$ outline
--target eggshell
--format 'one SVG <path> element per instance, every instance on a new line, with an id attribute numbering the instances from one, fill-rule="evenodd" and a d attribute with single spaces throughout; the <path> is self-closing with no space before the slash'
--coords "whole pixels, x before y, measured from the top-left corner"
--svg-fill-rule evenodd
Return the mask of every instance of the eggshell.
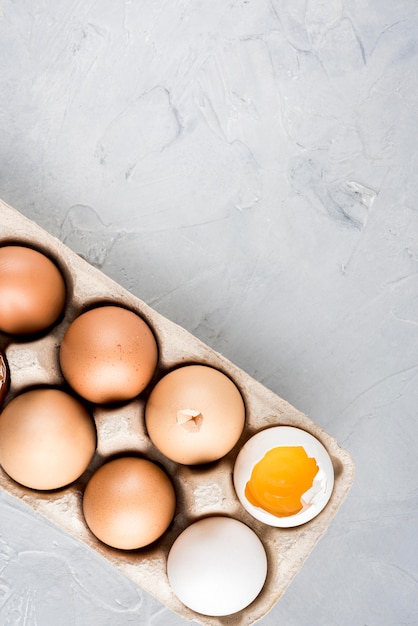
<path id="1" fill-rule="evenodd" d="M 267 573 L 267 557 L 262 542 L 253 530 L 238 520 L 221 516 L 215 516 L 202 519 L 187 527 L 175 541 L 169 552 L 167 560 L 167 573 L 170 584 L 177 597 L 188 607 L 199 613 L 210 616 L 223 616 L 235 613 L 245 608 L 257 597 L 264 585 Z"/>
<path id="2" fill-rule="evenodd" d="M 134 313 L 122 307 L 110 305 L 89 310 L 74 320 L 67 330 L 61 343 L 59 355 L 61 370 L 66 380 L 79 395 L 92 402 L 100 404 L 119 402 L 132 399 L 148 385 L 154 373 L 158 359 L 158 347 L 152 331 L 145 321 Z"/>
<path id="3" fill-rule="evenodd" d="M 22 485 L 37 490 L 50 490 L 64 487 L 80 477 L 91 461 L 96 447 L 96 431 L 93 419 L 85 408 L 75 398 L 58 389 L 38 389 L 25 392 L 11 400 L 0 415 L 0 464 L 10 477 Z"/>
<path id="4" fill-rule="evenodd" d="M 83 500 L 83 511 L 86 522 L 91 531 L 96 537 L 109 546 L 124 550 L 130 550 L 143 547 L 155 541 L 166 531 L 174 516 L 176 501 L 174 488 L 166 473 L 156 464 L 147 459 L 132 457 L 122 457 L 108 462 L 101 466 L 90 479 L 85 490 Z"/>
<path id="5" fill-rule="evenodd" d="M 326 449 L 320 441 L 309 433 L 301 429 L 288 426 L 276 426 L 261 431 L 249 439 L 241 449 L 236 459 L 233 471 L 234 486 L 238 497 L 242 505 L 254 518 L 268 525 L 282 528 L 298 526 L 311 520 L 323 510 L 331 496 L 334 484 L 334 471 L 331 459 Z M 251 477 L 254 466 L 272 449 L 281 446 L 303 446 L 309 458 L 314 458 L 319 469 L 314 479 L 312 487 L 302 497 L 306 504 L 300 512 L 289 516 L 279 517 L 251 503 L 246 496 L 245 492 L 246 486 Z"/>
<path id="6" fill-rule="evenodd" d="M 0 352 L 0 407 L 7 394 L 9 387 L 9 372 L 5 356 Z"/>
<path id="7" fill-rule="evenodd" d="M 56 322 L 64 307 L 66 296 L 66 287 L 63 276 L 57 266 L 45 255 L 28 247 L 14 245 L 0 247 L 0 330 L 13 335 L 26 335 L 43 331 Z"/>
<path id="8" fill-rule="evenodd" d="M 145 420 L 148 433 L 155 446 L 167 457 L 182 464 L 201 464 L 216 460 L 227 454 L 237 442 L 243 430 L 245 422 L 245 405 L 239 390 L 232 380 L 217 369 L 203 365 L 189 365 L 174 370 L 163 377 L 152 390 L 145 409 Z"/>

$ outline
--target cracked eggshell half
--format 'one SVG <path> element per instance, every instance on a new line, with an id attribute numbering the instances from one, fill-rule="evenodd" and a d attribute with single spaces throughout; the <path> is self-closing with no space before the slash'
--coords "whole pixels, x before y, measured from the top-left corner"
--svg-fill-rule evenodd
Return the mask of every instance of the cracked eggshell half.
<path id="1" fill-rule="evenodd" d="M 4 354 L 0 352 L 0 408 L 7 394 L 9 389 L 10 381 L 9 372 L 6 358 Z"/>
<path id="2" fill-rule="evenodd" d="M 208 463 L 219 459 L 224 456 L 234 447 L 242 433 L 245 422 L 245 405 L 239 389 L 231 379 L 220 371 L 212 367 L 204 365 L 187 365 L 176 369 L 165 375 L 154 387 L 148 399 L 145 410 L 145 421 L 149 437 L 155 446 L 168 458 L 176 462 L 187 465 L 194 465 Z"/>
<path id="3" fill-rule="evenodd" d="M 247 441 L 238 454 L 233 471 L 233 481 L 238 498 L 245 509 L 256 519 L 268 525 L 282 528 L 299 526 L 313 519 L 324 509 L 332 494 L 334 482 L 334 471 L 331 459 L 326 449 L 318 439 L 309 433 L 299 428 L 287 426 L 276 426 L 259 432 Z"/>

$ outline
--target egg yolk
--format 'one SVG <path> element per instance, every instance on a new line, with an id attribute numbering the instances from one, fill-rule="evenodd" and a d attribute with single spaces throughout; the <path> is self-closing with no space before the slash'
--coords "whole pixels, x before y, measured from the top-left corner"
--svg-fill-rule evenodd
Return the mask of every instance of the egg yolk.
<path id="1" fill-rule="evenodd" d="M 308 456 L 303 446 L 281 446 L 269 450 L 265 455 L 253 468 L 250 480 L 246 483 L 245 496 L 252 505 L 259 507 L 276 516 L 283 517 L 296 514 L 303 508 L 302 495 L 312 487 L 314 479 L 319 470 L 316 460 Z"/>

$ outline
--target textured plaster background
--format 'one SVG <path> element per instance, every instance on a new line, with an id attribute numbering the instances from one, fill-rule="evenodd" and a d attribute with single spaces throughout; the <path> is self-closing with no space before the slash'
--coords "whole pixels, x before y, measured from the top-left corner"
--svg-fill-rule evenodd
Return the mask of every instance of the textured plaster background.
<path id="1" fill-rule="evenodd" d="M 344 506 L 286 594 L 260 623 L 264 626 L 414 626 L 418 620 L 418 463 L 416 451 L 418 436 L 418 10 L 416 0 L 327 0 L 113 0 L 45 0 L 41 2 L 0 1 L 0 196 L 173 321 L 179 323 L 312 418 L 351 452 L 357 467 L 356 482 Z M 178 626 L 186 624 L 113 570 L 92 553 L 2 493 L 0 513 L 0 626 Z"/>

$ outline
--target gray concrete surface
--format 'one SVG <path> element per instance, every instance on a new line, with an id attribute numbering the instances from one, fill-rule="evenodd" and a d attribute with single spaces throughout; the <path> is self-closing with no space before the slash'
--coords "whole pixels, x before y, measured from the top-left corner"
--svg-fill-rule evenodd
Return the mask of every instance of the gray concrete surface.
<path id="1" fill-rule="evenodd" d="M 312 418 L 351 452 L 357 467 L 356 482 L 345 504 L 285 595 L 260 623 L 265 626 L 413 626 L 418 623 L 418 414 L 418 6 L 415 0 L 392 1 L 320 0 L 160 0 L 150 1 L 2 0 L 0 7 L 0 197 L 55 235 L 160 312 L 186 328 Z M 2 493 L 0 513 L 0 624 L 22 626 L 180 626 L 187 623 L 150 598 L 85 548 Z"/>

